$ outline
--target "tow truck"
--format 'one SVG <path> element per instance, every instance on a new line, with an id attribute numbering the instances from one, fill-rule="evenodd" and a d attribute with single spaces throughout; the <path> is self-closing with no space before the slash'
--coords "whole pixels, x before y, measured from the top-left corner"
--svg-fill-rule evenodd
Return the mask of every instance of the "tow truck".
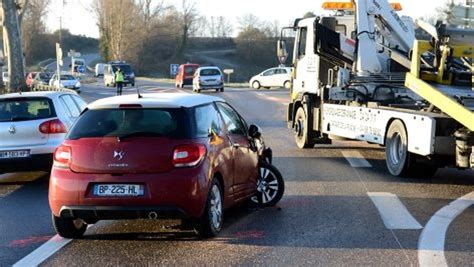
<path id="1" fill-rule="evenodd" d="M 350 2 L 324 2 L 323 8 L 335 14 L 295 20 L 294 25 L 283 29 L 277 44 L 277 52 L 280 63 L 284 64 L 289 54 L 286 47 L 285 31 L 293 31 L 295 35 L 292 64 L 291 99 L 287 109 L 287 124 L 293 130 L 296 144 L 299 148 L 310 148 L 317 144 L 331 144 L 333 140 L 357 140 L 385 146 L 386 166 L 391 175 L 398 176 L 424 175 L 431 176 L 441 167 L 456 167 L 462 169 L 474 169 L 474 118 L 473 59 L 474 30 L 450 28 L 440 22 L 433 26 L 427 23 L 397 14 L 402 5 L 384 0 L 355 0 Z M 416 39 L 415 26 L 423 30 L 428 40 Z"/>

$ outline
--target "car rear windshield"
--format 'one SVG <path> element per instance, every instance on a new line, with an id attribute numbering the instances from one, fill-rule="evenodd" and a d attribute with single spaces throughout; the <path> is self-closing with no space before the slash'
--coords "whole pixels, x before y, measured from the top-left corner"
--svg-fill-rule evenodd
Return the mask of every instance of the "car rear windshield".
<path id="1" fill-rule="evenodd" d="M 189 134 L 187 118 L 187 111 L 182 108 L 163 108 L 161 109 L 112 109 L 90 110 L 86 111 L 78 120 L 69 133 L 67 139 L 73 140 L 83 138 L 108 137 L 128 137 L 132 136 L 139 137 L 166 137 L 172 139 L 180 139 L 189 138 Z"/>
<path id="2" fill-rule="evenodd" d="M 197 68 L 196 66 L 185 66 L 184 69 L 184 71 L 187 76 L 191 76 L 194 75 L 195 72 Z"/>
<path id="3" fill-rule="evenodd" d="M 114 72 L 116 72 L 118 69 L 119 67 L 123 72 L 125 74 L 132 74 L 133 72 L 133 71 L 130 65 L 122 64 L 120 65 L 113 65 L 112 67 Z"/>
<path id="4" fill-rule="evenodd" d="M 39 78 L 43 80 L 47 79 L 51 79 L 51 77 L 52 75 L 48 73 L 40 73 L 39 76 Z"/>
<path id="5" fill-rule="evenodd" d="M 15 121 L 24 121 L 44 119 L 54 117 L 56 116 L 53 106 L 52 101 L 48 98 L 33 98 L 21 97 L 23 98 L 18 98 L 0 99 L 0 122 Z"/>
<path id="6" fill-rule="evenodd" d="M 61 75 L 60 78 L 61 76 L 61 80 L 75 80 L 75 78 L 71 75 Z"/>
<path id="7" fill-rule="evenodd" d="M 220 71 L 217 69 L 202 69 L 200 72 L 200 76 L 213 76 L 220 75 Z"/>

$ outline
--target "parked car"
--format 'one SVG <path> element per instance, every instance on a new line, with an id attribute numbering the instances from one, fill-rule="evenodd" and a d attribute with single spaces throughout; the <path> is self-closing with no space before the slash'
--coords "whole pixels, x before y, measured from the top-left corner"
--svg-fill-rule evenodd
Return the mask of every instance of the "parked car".
<path id="1" fill-rule="evenodd" d="M 61 74 L 60 77 L 60 83 L 58 80 L 57 74 L 54 74 L 49 82 L 49 85 L 58 88 L 63 88 L 77 90 L 81 89 L 81 85 L 80 81 L 70 74 Z"/>
<path id="2" fill-rule="evenodd" d="M 56 149 L 50 181 L 49 200 L 54 228 L 59 235 L 68 238 L 81 238 L 89 224 L 93 224 L 100 220 L 133 219 L 181 218 L 192 225 L 202 236 L 216 236 L 222 228 L 224 209 L 246 201 L 255 196 L 266 199 L 266 205 L 275 205 L 283 193 L 283 181 L 278 171 L 265 162 L 271 162 L 271 157 L 261 160 L 256 140 L 260 135 L 255 125 L 250 127 L 234 109 L 220 98 L 202 95 L 171 93 L 156 94 L 130 95 L 102 99 L 90 104 L 70 131 L 63 144 Z"/>
<path id="3" fill-rule="evenodd" d="M 48 72 L 39 72 L 35 77 L 32 82 L 32 88 L 36 87 L 34 86 L 45 85 L 49 85 L 49 81 L 51 80 L 53 74 Z"/>
<path id="4" fill-rule="evenodd" d="M 35 78 L 38 73 L 39 72 L 29 72 L 28 74 L 27 72 L 26 79 L 26 83 L 27 87 L 32 88 L 33 84 L 33 82 Z"/>
<path id="5" fill-rule="evenodd" d="M 199 67 L 195 72 L 193 80 L 193 91 L 198 93 L 202 90 L 207 90 L 214 89 L 218 92 L 224 92 L 224 77 L 221 71 L 218 67 Z"/>
<path id="6" fill-rule="evenodd" d="M 249 82 L 249 86 L 256 89 L 265 88 L 269 89 L 271 87 L 283 87 L 289 89 L 291 85 L 291 68 L 287 67 L 276 67 L 278 68 L 273 68 L 266 70 L 255 76 L 251 78 Z"/>
<path id="7" fill-rule="evenodd" d="M 10 94 L 0 95 L 0 173 L 13 172 L 32 171 L 39 170 L 50 171 L 53 160 L 52 156 L 54 151 L 62 142 L 68 130 L 82 111 L 87 105 L 77 94 L 69 92 L 25 92 Z"/>
<path id="8" fill-rule="evenodd" d="M 175 86 L 178 88 L 184 88 L 185 85 L 192 85 L 193 83 L 193 79 L 195 71 L 199 68 L 199 65 L 197 64 L 186 63 L 179 66 L 177 76 L 176 74 L 175 82 Z"/>
<path id="9" fill-rule="evenodd" d="M 95 77 L 99 77 L 104 76 L 104 70 L 105 64 L 103 63 L 97 63 L 95 66 Z"/>
<path id="10" fill-rule="evenodd" d="M 115 87 L 115 75 L 116 71 L 120 68 L 123 71 L 124 75 L 124 86 L 131 85 L 131 86 L 135 86 L 135 75 L 133 70 L 131 66 L 125 62 L 121 61 L 112 61 L 114 62 L 110 62 L 104 66 L 104 85 L 107 87 L 111 86 Z"/>

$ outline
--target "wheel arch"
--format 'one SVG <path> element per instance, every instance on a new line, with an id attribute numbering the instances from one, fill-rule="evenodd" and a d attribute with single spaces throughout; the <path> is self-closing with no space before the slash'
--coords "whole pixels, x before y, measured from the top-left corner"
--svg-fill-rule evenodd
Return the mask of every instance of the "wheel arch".
<path id="1" fill-rule="evenodd" d="M 391 117 L 388 121 L 385 127 L 384 137 L 383 146 L 386 146 L 387 138 L 388 131 L 390 127 L 394 121 L 399 120 L 402 124 L 404 128 L 406 133 L 407 133 L 407 144 L 408 146 L 409 138 L 407 128 L 405 121 L 402 118 L 398 117 Z"/>

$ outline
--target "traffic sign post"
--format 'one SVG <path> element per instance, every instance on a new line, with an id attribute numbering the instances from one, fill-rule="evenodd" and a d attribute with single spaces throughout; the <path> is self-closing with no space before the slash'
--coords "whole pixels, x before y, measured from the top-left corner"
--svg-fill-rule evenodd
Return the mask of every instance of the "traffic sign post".
<path id="1" fill-rule="evenodd" d="M 227 83 L 230 83 L 230 78 L 231 74 L 235 73 L 234 72 L 234 69 L 224 69 L 223 71 L 226 75 L 227 73 L 228 80 L 227 78 Z"/>
<path id="2" fill-rule="evenodd" d="M 56 48 L 57 66 L 57 71 L 58 87 L 60 84 L 60 67 L 63 65 L 62 58 L 63 55 L 62 50 L 59 43 L 56 43 Z"/>
<path id="3" fill-rule="evenodd" d="M 170 77 L 173 78 L 177 75 L 179 67 L 179 64 L 170 64 Z"/>

